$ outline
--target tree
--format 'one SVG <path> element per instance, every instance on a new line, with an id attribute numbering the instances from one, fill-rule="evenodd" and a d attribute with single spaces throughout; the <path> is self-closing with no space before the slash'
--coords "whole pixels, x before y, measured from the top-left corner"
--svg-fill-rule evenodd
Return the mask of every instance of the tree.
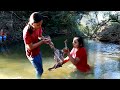
<path id="1" fill-rule="evenodd" d="M 113 21 L 119 22 L 118 18 L 119 14 L 118 13 L 114 15 L 113 15 L 111 11 L 92 11 L 88 14 L 84 16 L 86 17 L 83 17 L 86 19 L 86 23 L 85 21 L 88 30 L 88 34 L 87 35 L 91 37 L 95 37 L 97 33 L 101 27 L 102 26 L 106 25 L 108 22 Z M 101 16 L 103 19 L 104 20 L 99 20 L 100 18 Z"/>

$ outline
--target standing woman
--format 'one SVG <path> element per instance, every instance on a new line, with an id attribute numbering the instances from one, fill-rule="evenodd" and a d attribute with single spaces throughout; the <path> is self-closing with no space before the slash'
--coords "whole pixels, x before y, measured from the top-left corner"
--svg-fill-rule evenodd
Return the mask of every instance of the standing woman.
<path id="1" fill-rule="evenodd" d="M 48 40 L 43 38 L 40 42 L 39 40 L 37 39 L 42 37 L 42 26 L 41 28 L 43 21 L 43 17 L 38 13 L 40 12 L 35 12 L 31 14 L 29 20 L 28 24 L 27 24 L 23 30 L 23 38 L 25 46 L 26 55 L 28 59 L 32 64 L 34 67 L 36 72 L 36 76 L 37 78 L 41 78 L 42 73 L 43 73 L 42 58 L 41 54 L 40 47 L 42 44 L 46 44 L 50 41 Z"/>
<path id="2" fill-rule="evenodd" d="M 5 34 L 2 28 L 1 30 L 0 34 L 1 32 L 2 42 L 4 41 L 4 36 Z"/>

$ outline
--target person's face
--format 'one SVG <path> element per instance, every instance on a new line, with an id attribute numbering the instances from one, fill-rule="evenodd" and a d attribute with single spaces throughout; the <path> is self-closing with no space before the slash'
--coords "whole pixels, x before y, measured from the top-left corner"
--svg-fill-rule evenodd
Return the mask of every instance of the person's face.
<path id="1" fill-rule="evenodd" d="M 79 46 L 78 38 L 76 37 L 74 38 L 72 43 L 74 48 L 78 48 Z"/>
<path id="2" fill-rule="evenodd" d="M 38 29 L 42 27 L 41 26 L 43 22 L 42 19 L 40 22 L 36 23 L 32 23 L 32 25 L 34 29 Z"/>

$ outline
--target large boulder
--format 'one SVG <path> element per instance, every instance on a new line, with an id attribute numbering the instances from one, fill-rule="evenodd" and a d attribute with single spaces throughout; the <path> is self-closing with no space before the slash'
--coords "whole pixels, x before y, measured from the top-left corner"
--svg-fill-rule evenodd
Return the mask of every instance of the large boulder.
<path id="1" fill-rule="evenodd" d="M 114 23 L 116 22 L 112 23 L 111 23 L 101 27 L 98 33 L 97 34 L 97 39 L 101 41 L 114 42 L 112 43 L 116 42 L 114 43 L 120 43 L 120 24 L 118 23 Z"/>

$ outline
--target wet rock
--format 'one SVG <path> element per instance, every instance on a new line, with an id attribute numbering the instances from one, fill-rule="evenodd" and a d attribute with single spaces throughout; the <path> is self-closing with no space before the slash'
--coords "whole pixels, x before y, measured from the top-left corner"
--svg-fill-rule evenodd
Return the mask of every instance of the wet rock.
<path id="1" fill-rule="evenodd" d="M 118 23 L 112 23 L 105 26 L 102 26 L 97 34 L 97 39 L 101 41 L 105 41 L 109 42 L 120 43 L 120 24 Z"/>

